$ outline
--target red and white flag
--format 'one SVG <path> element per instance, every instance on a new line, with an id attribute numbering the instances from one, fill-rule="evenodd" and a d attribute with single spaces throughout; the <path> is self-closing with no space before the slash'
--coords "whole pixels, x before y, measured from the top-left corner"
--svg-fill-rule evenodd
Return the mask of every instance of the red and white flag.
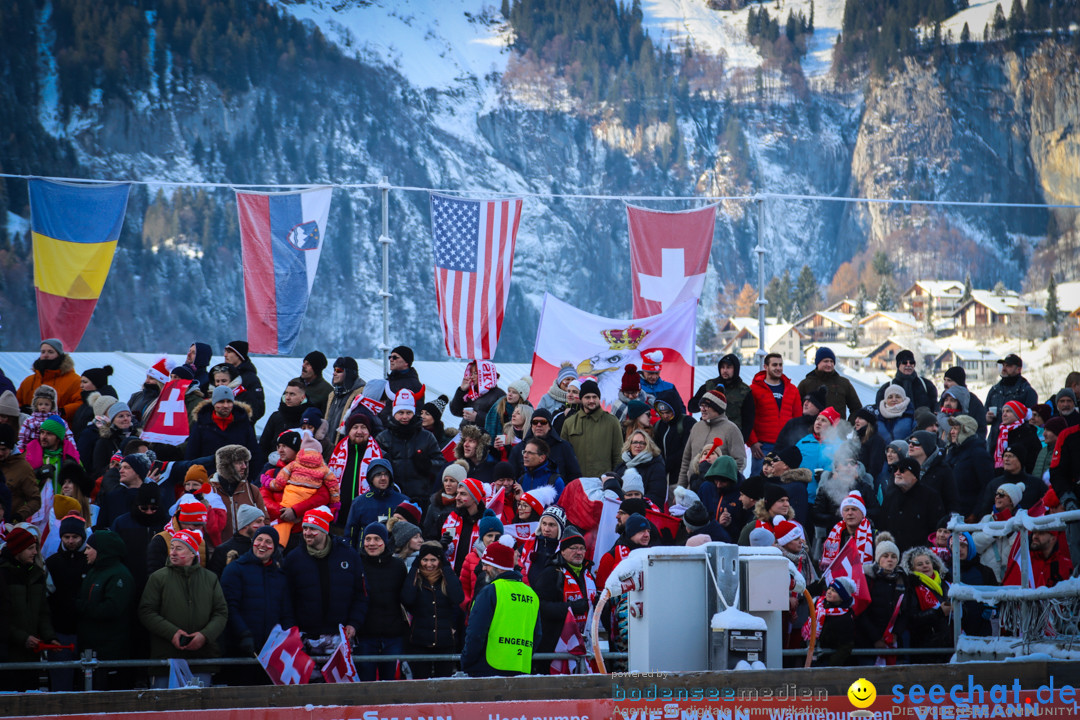
<path id="1" fill-rule="evenodd" d="M 630 241 L 631 268 L 634 318 L 642 318 L 661 313 L 686 300 L 697 301 L 702 292 L 714 231 L 716 208 L 714 204 L 700 209 L 677 212 L 656 211 L 627 205 L 628 226 Z"/>
<path id="2" fill-rule="evenodd" d="M 359 678 L 353 661 L 349 642 L 345 634 L 343 626 L 339 624 L 340 643 L 320 670 L 326 683 L 345 683 L 358 682 Z"/>
<path id="3" fill-rule="evenodd" d="M 303 651 L 303 644 L 298 630 L 295 626 L 285 630 L 276 624 L 258 655 L 259 661 L 275 685 L 307 684 L 314 669 L 314 661 Z"/>
<path id="4" fill-rule="evenodd" d="M 521 216 L 522 202 L 521 198 L 486 201 L 466 199 L 432 194 L 430 200 L 437 308 L 444 333 L 445 348 L 450 357 L 465 359 L 490 359 L 494 355 L 502 324 L 511 277 L 516 236 Z"/>
<path id="5" fill-rule="evenodd" d="M 662 377 L 676 386 L 682 397 L 692 397 L 694 390 L 694 350 L 697 306 L 695 302 L 683 302 L 661 314 L 631 321 L 606 318 L 590 314 L 561 301 L 549 294 L 545 294 L 531 367 L 533 382 L 529 400 L 535 405 L 552 385 L 563 362 L 572 362 L 579 376 L 592 376 L 596 378 L 603 402 L 609 406 L 617 400 L 625 365 L 632 363 L 641 368 L 643 352 L 660 350 L 663 354 Z"/>
<path id="6" fill-rule="evenodd" d="M 151 442 L 172 445 L 180 445 L 189 438 L 189 421 L 184 398 L 189 387 L 193 381 L 184 379 L 172 379 L 162 389 L 152 412 L 145 422 L 141 437 Z"/>
<path id="7" fill-rule="evenodd" d="M 457 459 L 456 454 L 456 448 L 461 441 L 461 435 L 460 432 L 442 448 L 441 453 L 448 463 L 452 463 Z"/>
<path id="8" fill-rule="evenodd" d="M 569 653 L 584 658 L 585 654 L 584 642 L 576 619 L 573 613 L 568 609 L 563 628 L 554 650 L 555 653 Z M 572 674 L 578 672 L 578 663 L 583 661 L 576 659 L 558 659 L 551 662 L 549 674 L 558 675 Z"/>
<path id="9" fill-rule="evenodd" d="M 870 603 L 871 597 L 868 585 L 863 570 L 862 556 L 857 543 L 853 542 L 849 538 L 833 562 L 825 571 L 823 575 L 826 585 L 830 584 L 839 577 L 850 577 L 856 585 L 857 591 L 854 597 L 853 614 L 858 616 Z"/>

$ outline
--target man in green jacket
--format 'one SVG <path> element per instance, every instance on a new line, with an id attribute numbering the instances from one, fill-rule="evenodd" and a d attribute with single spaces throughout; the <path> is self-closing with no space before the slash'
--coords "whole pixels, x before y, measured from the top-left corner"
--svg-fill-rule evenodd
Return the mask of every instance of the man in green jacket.
<path id="1" fill-rule="evenodd" d="M 853 419 L 855 414 L 862 406 L 857 393 L 850 381 L 835 370 L 836 356 L 830 348 L 822 346 L 817 349 L 815 356 L 815 369 L 808 373 L 798 386 L 798 390 L 803 401 L 821 387 L 826 387 L 825 406 L 834 408 L 842 418 Z"/>
<path id="2" fill-rule="evenodd" d="M 123 561 L 126 556 L 126 547 L 120 535 L 109 530 L 98 530 L 88 539 L 84 550 L 89 566 L 80 588 L 76 603 L 79 646 L 80 650 L 93 649 L 98 660 L 126 660 L 132 657 L 130 638 L 130 616 L 135 603 L 136 584 L 132 574 Z M 94 676 L 94 690 L 120 689 L 129 686 L 125 681 L 128 673 L 116 669 L 108 671 L 99 669 Z"/>
<path id="3" fill-rule="evenodd" d="M 563 425 L 561 436 L 571 444 L 578 459 L 583 477 L 598 477 L 612 470 L 620 463 L 623 443 L 622 430 L 619 422 L 613 415 L 602 408 L 599 388 L 596 380 L 588 380 L 582 383 L 580 396 L 582 409 L 568 418 Z M 569 483 L 573 478 L 565 478 Z"/>
<path id="4" fill-rule="evenodd" d="M 16 527 L 6 536 L 6 544 L 0 554 L 0 588 L 7 596 L 1 607 L 5 615 L 2 621 L 6 626 L 6 662 L 35 662 L 39 659 L 40 645 L 44 643 L 56 643 L 56 638 L 46 597 L 46 573 L 33 561 L 39 552 L 36 537 L 24 528 Z M 37 689 L 37 671 L 0 671 L 0 689 L 18 691 Z"/>
<path id="5" fill-rule="evenodd" d="M 150 575 L 139 605 L 139 619 L 151 634 L 151 659 L 220 657 L 220 649 L 216 641 L 225 629 L 227 620 L 227 604 L 217 576 L 199 565 L 198 558 L 201 534 L 198 530 L 180 530 L 171 536 L 168 564 Z M 168 679 L 167 668 L 154 667 L 155 687 L 167 687 Z M 211 673 L 203 666 L 195 674 L 205 686 L 209 686 Z"/>

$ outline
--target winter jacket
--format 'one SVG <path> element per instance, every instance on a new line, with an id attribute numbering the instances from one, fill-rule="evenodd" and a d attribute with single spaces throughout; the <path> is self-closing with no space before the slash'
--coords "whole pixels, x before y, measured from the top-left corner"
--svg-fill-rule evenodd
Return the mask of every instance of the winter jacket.
<path id="1" fill-rule="evenodd" d="M 139 591 L 132 573 L 124 563 L 126 548 L 119 535 L 110 531 L 95 532 L 96 560 L 88 569 L 81 583 L 76 601 L 79 649 L 93 649 L 100 660 L 125 660 L 131 658 L 131 617 L 134 612 Z"/>
<path id="2" fill-rule="evenodd" d="M 213 553 L 206 564 L 207 568 L 216 574 L 219 578 L 223 578 L 223 573 L 227 566 L 233 563 L 241 557 L 249 553 L 252 547 L 252 538 L 236 533 L 230 539 L 215 547 Z"/>
<path id="3" fill-rule="evenodd" d="M 455 508 L 455 498 L 444 498 L 441 488 L 431 495 L 424 512 L 422 527 L 422 535 L 425 540 L 438 540 L 442 533 L 443 524 L 448 516 Z"/>
<path id="4" fill-rule="evenodd" d="M 263 386 L 258 376 L 256 368 L 250 360 L 243 360 L 234 370 L 240 382 L 237 387 L 239 391 L 236 395 L 236 400 L 249 406 L 249 413 L 251 425 L 255 423 L 265 415 L 265 399 Z"/>
<path id="5" fill-rule="evenodd" d="M 105 385 L 93 391 L 81 391 L 82 403 L 71 418 L 67 419 L 68 424 L 75 438 L 82 457 L 92 457 L 92 447 L 88 453 L 83 453 L 83 448 L 80 443 L 83 431 L 93 425 L 94 416 L 93 403 L 103 395 L 107 395 L 116 398 L 118 392 L 110 385 Z"/>
<path id="6" fill-rule="evenodd" d="M 944 508 L 948 513 L 959 512 L 960 505 L 955 480 L 951 468 L 945 461 L 942 451 L 936 449 L 921 466 L 919 483 L 935 490 L 941 497 Z"/>
<path id="7" fill-rule="evenodd" d="M 359 551 L 362 543 L 361 535 L 365 527 L 373 522 L 379 521 L 384 523 L 391 513 L 393 508 L 410 499 L 398 490 L 392 481 L 387 488 L 382 490 L 374 488 L 352 502 L 346 522 L 344 537 L 354 549 Z"/>
<path id="8" fill-rule="evenodd" d="M 874 564 L 864 564 L 864 572 L 870 592 L 870 604 L 855 619 L 855 629 L 856 647 L 865 648 L 872 648 L 877 640 L 896 641 L 906 628 L 906 618 L 904 612 L 896 612 L 897 604 L 905 592 L 908 581 L 906 574 L 898 567 L 891 573 L 885 574 L 875 562 Z M 896 613 L 896 619 L 891 630 L 891 639 L 883 637 L 894 614 Z"/>
<path id="9" fill-rule="evenodd" d="M 869 474 L 862 472 L 853 486 L 847 481 L 836 479 L 833 471 L 825 471 L 822 475 L 812 512 L 814 526 L 825 529 L 826 533 L 838 522 L 842 520 L 839 503 L 833 498 L 838 497 L 842 500 L 853 490 L 861 493 L 866 510 L 865 516 L 875 528 L 880 524 L 881 507 L 878 501 L 874 480 Z M 831 489 L 835 484 L 840 482 L 844 485 L 831 492 L 821 490 Z"/>
<path id="10" fill-rule="evenodd" d="M 993 477 L 993 462 L 982 439 L 976 435 L 966 438 L 960 445 L 951 445 L 945 457 L 945 462 L 950 468 L 956 483 L 957 501 L 956 511 L 965 517 L 979 514 L 978 501 L 984 489 Z"/>
<path id="11" fill-rule="evenodd" d="M 991 452 L 996 445 L 1003 406 L 1008 402 L 1015 400 L 1019 401 L 1028 409 L 1034 408 L 1038 401 L 1038 393 L 1022 375 L 1013 377 L 1003 378 L 988 391 L 985 404 L 986 409 L 992 408 L 996 410 L 992 423 L 989 428 L 987 439 L 987 445 Z"/>
<path id="12" fill-rule="evenodd" d="M 597 477 L 613 469 L 620 461 L 624 436 L 619 421 L 611 413 L 599 408 L 590 413 L 580 410 L 568 418 L 563 425 L 561 433 L 562 438 L 570 443 L 580 464 L 582 477 Z"/>
<path id="13" fill-rule="evenodd" d="M 168 565 L 154 572 L 149 578 L 138 607 L 139 619 L 150 634 L 150 654 L 152 659 L 171 658 L 197 658 L 220 657 L 221 651 L 218 641 L 226 627 L 228 614 L 227 605 L 217 576 L 195 563 L 189 566 Z M 206 639 L 205 645 L 197 651 L 179 650 L 172 645 L 171 640 L 178 629 L 190 633 L 201 632 Z M 152 668 L 154 674 L 166 673 L 168 668 Z"/>
<path id="14" fill-rule="evenodd" d="M 661 378 L 658 379 L 656 383 L 648 383 L 643 376 L 639 376 L 640 390 L 645 394 L 653 396 L 656 400 L 660 400 L 666 402 L 680 414 L 686 414 L 686 407 L 678 390 L 672 383 Z"/>
<path id="15" fill-rule="evenodd" d="M 295 407 L 287 406 L 283 401 L 279 403 L 278 409 L 269 416 L 263 430 L 259 443 L 262 458 L 266 458 L 276 450 L 278 436 L 286 430 L 300 427 L 302 414 L 313 405 L 308 400 Z"/>
<path id="16" fill-rule="evenodd" d="M 326 558 L 314 558 L 304 544 L 286 555 L 284 566 L 295 618 L 302 633 L 317 635 L 337 635 L 339 624 L 350 625 L 358 630 L 363 627 L 367 611 L 367 599 L 363 565 L 359 555 L 341 539 L 328 536 L 327 541 L 333 544 Z"/>
<path id="17" fill-rule="evenodd" d="M 937 412 L 937 390 L 933 383 L 928 379 L 921 377 L 914 373 L 908 375 L 898 372 L 892 380 L 882 385 L 876 393 L 875 406 L 879 405 L 884 399 L 886 389 L 891 385 L 897 385 L 904 389 L 907 398 L 911 399 L 910 408 L 912 412 L 918 407 L 925 407 L 933 412 Z"/>
<path id="18" fill-rule="evenodd" d="M 477 594 L 469 618 L 461 659 L 462 669 L 472 677 L 509 675 L 516 674 L 495 670 L 486 661 L 486 642 L 497 603 L 496 588 L 493 582 L 489 583 Z M 542 611 L 538 616 L 534 632 L 533 653 L 540 652 L 541 639 L 544 620 Z M 498 575 L 494 580 L 508 580 L 522 582 L 522 575 L 514 569 Z M 559 625 L 560 631 L 565 615 L 565 609 Z"/>
<path id="19" fill-rule="evenodd" d="M 23 456 L 33 469 L 40 468 L 44 462 L 44 452 L 39 439 L 36 438 L 26 445 Z M 80 458 L 76 447 L 73 442 L 65 437 L 62 446 L 64 459 L 70 459 L 80 463 Z"/>
<path id="20" fill-rule="evenodd" d="M 1034 469 L 1035 463 L 1042 448 L 1037 431 L 1033 425 L 1025 422 L 1018 427 L 1014 428 L 1008 432 L 1007 446 L 1015 452 L 1025 471 L 1029 473 Z M 995 444 L 988 444 L 988 449 L 992 457 Z"/>
<path id="21" fill-rule="evenodd" d="M 87 560 L 82 548 L 73 551 L 64 549 L 62 544 L 59 549 L 50 555 L 44 562 L 49 575 L 52 591 L 49 596 L 50 613 L 55 631 L 63 634 L 75 635 L 77 631 L 76 601 L 83 578 L 88 568 Z"/>
<path id="22" fill-rule="evenodd" d="M 615 468 L 614 472 L 621 484 L 628 470 L 632 471 L 639 475 L 645 488 L 644 495 L 661 509 L 665 507 L 667 500 L 668 486 L 665 462 L 662 457 L 656 456 L 645 462 L 632 468 L 628 467 L 626 459 Z"/>
<path id="23" fill-rule="evenodd" d="M 526 468 L 517 480 L 524 492 L 530 492 L 546 485 L 552 485 L 557 491 L 556 502 L 565 487 L 565 482 L 558 474 L 555 467 L 549 462 L 544 465 L 530 470 Z"/>
<path id="24" fill-rule="evenodd" d="M 401 590 L 401 603 L 412 617 L 408 638 L 411 645 L 427 649 L 452 650 L 455 645 L 455 628 L 460 606 L 464 599 L 464 594 L 459 580 L 444 559 L 441 564 L 444 583 L 430 584 L 419 573 L 419 563 L 415 563 L 406 578 Z"/>
<path id="25" fill-rule="evenodd" d="M 906 440 L 915 430 L 913 403 L 909 403 L 903 414 L 895 418 L 885 418 L 880 414 L 879 403 L 874 406 L 874 414 L 877 419 L 876 426 L 877 434 L 881 436 L 886 445 L 896 440 Z"/>
<path id="26" fill-rule="evenodd" d="M 1027 509 L 1033 508 L 1041 499 L 1047 490 L 1046 486 L 1041 480 L 1022 471 L 1014 474 L 1004 473 L 994 476 L 983 489 L 975 506 L 974 514 L 980 516 L 984 514 L 993 512 L 994 497 L 1000 485 L 1008 483 L 1023 483 L 1025 487 L 1018 508 Z"/>
<path id="27" fill-rule="evenodd" d="M 862 405 L 857 393 L 849 380 L 837 371 L 826 372 L 816 368 L 807 374 L 797 387 L 802 401 L 821 387 L 826 387 L 826 405 L 835 409 L 842 418 L 852 418 Z"/>
<path id="28" fill-rule="evenodd" d="M 324 416 L 329 426 L 329 433 L 333 436 L 335 444 L 343 436 L 338 433 L 338 429 L 347 418 L 343 415 L 351 408 L 354 401 L 357 397 L 361 396 L 366 386 L 364 380 L 357 378 L 347 391 L 342 386 L 340 394 L 338 386 L 331 386 L 331 392 L 326 402 Z M 386 398 L 379 398 L 381 403 Z"/>
<path id="29" fill-rule="evenodd" d="M 669 424 L 662 420 L 653 426 L 653 439 L 660 449 L 665 463 L 668 484 L 673 485 L 677 483 L 681 466 L 683 452 L 695 422 L 693 418 L 685 415 L 676 415 Z"/>
<path id="30" fill-rule="evenodd" d="M 331 384 L 320 375 L 312 382 L 306 385 L 305 390 L 306 398 L 309 406 L 318 408 L 322 413 L 325 409 L 329 399 L 333 392 L 333 388 Z M 331 427 L 331 432 L 335 429 Z"/>
<path id="31" fill-rule="evenodd" d="M 96 477 L 108 467 L 112 455 L 117 452 L 123 452 L 124 447 L 130 439 L 137 436 L 134 425 L 125 431 L 110 424 L 102 428 L 98 428 L 98 438 L 93 447 L 93 453 L 87 460 L 87 472 Z"/>
<path id="32" fill-rule="evenodd" d="M 580 572 L 573 572 L 565 562 L 561 554 L 555 554 L 549 560 L 547 565 L 537 578 L 536 583 L 532 586 L 540 601 L 540 622 L 543 626 L 539 645 L 534 647 L 534 652 L 553 652 L 559 638 L 567 616 L 567 610 L 581 600 L 571 603 L 565 602 L 564 587 L 566 581 L 563 570 L 569 570 L 577 580 L 580 588 L 585 589 L 584 577 L 587 572 L 591 575 L 592 560 L 586 558 Z M 586 596 L 585 602 L 591 602 Z"/>
<path id="33" fill-rule="evenodd" d="M 118 485 L 103 496 L 99 496 L 98 502 L 100 507 L 96 528 L 109 528 L 122 515 L 131 511 L 137 497 L 138 488 L 130 488 L 122 484 Z M 162 498 L 160 502 L 168 506 L 169 500 Z"/>
<path id="34" fill-rule="evenodd" d="M 466 391 L 458 386 L 449 406 L 451 414 L 457 417 L 462 417 L 465 408 L 472 408 L 476 413 L 476 421 L 472 423 L 461 422 L 461 425 L 474 424 L 483 427 L 489 412 L 499 399 L 505 397 L 505 392 L 497 386 L 480 396 L 467 403 L 464 398 Z"/>
<path id="35" fill-rule="evenodd" d="M 678 480 L 679 486 L 688 487 L 691 462 L 696 462 L 697 457 L 703 448 L 711 446 L 715 438 L 721 439 L 723 443 L 717 451 L 719 454 L 728 455 L 734 459 L 740 472 L 746 467 L 746 455 L 742 436 L 737 427 L 724 414 L 711 420 L 699 420 L 692 428 L 683 451 Z"/>
<path id="36" fill-rule="evenodd" d="M 257 479 L 257 473 L 263 462 L 253 427 L 251 408 L 246 403 L 238 401 L 234 403 L 231 423 L 223 430 L 215 423 L 213 406 L 210 398 L 199 403 L 191 414 L 191 429 L 186 447 L 185 458 L 189 460 L 209 455 L 214 455 L 218 449 L 227 445 L 235 444 L 245 446 L 251 454 L 249 479 Z"/>
<path id="37" fill-rule="evenodd" d="M 130 396 L 127 403 L 137 424 L 141 424 L 148 416 L 148 409 L 156 403 L 160 394 L 161 387 L 154 383 L 146 383 L 137 391 Z"/>
<path id="38" fill-rule="evenodd" d="M 4 519 L 8 522 L 16 523 L 31 518 L 41 507 L 41 493 L 35 476 L 34 469 L 27 461 L 23 455 L 10 454 L 6 460 L 0 461 L 0 471 L 12 496 L 11 516 Z"/>
<path id="39" fill-rule="evenodd" d="M 883 438 L 877 433 L 876 427 L 869 438 L 861 437 L 860 442 L 858 460 L 862 463 L 865 470 L 872 476 L 876 478 L 886 465 L 885 458 L 885 448 L 886 444 Z M 865 432 L 871 433 L 869 425 Z"/>
<path id="40" fill-rule="evenodd" d="M 380 556 L 369 556 L 365 551 L 361 551 L 360 555 L 364 569 L 368 605 L 367 612 L 362 628 L 358 628 L 358 633 L 364 637 L 396 638 L 405 636 L 409 629 L 401 607 L 401 592 L 408 573 L 404 561 L 394 555 L 388 543 Z"/>
<path id="41" fill-rule="evenodd" d="M 34 361 L 34 372 L 23 379 L 16 393 L 17 400 L 21 408 L 30 408 L 29 412 L 33 412 L 32 404 L 35 391 L 42 385 L 50 386 L 57 391 L 57 408 L 60 415 L 66 419 L 72 418 L 83 402 L 81 391 L 81 376 L 74 371 L 74 360 L 71 355 L 66 353 L 61 357 L 58 369 L 41 369 L 47 363 L 39 359 Z"/>
<path id="42" fill-rule="evenodd" d="M 274 626 L 279 624 L 284 628 L 292 627 L 295 623 L 292 605 L 292 597 L 279 553 L 274 555 L 269 565 L 258 559 L 252 552 L 248 551 L 226 566 L 220 580 L 223 593 L 228 606 L 228 647 L 235 651 L 243 639 L 250 637 L 256 652 L 262 647 Z"/>
<path id="43" fill-rule="evenodd" d="M 926 537 L 936 529 L 938 521 L 944 516 L 945 510 L 941 497 L 936 491 L 919 481 L 906 492 L 896 485 L 889 486 L 882 506 L 881 529 L 886 530 L 894 536 L 897 545 L 901 552 L 914 547 L 925 544 Z"/>
<path id="44" fill-rule="evenodd" d="M 146 515 L 134 507 L 130 507 L 130 512 L 120 515 L 107 527 L 118 535 L 123 542 L 125 551 L 123 563 L 130 571 L 136 582 L 136 594 L 132 604 L 137 602 L 149 576 L 147 555 L 150 542 L 161 530 L 170 519 L 160 505 L 158 511 L 151 515 Z M 133 500 L 132 505 L 138 502 Z"/>
<path id="45" fill-rule="evenodd" d="M 754 402 L 750 398 L 750 386 L 741 379 L 741 362 L 736 354 L 730 354 L 719 359 L 717 366 L 719 370 L 720 363 L 727 363 L 733 365 L 735 372 L 730 380 L 724 381 L 721 376 L 707 380 L 697 391 L 687 405 L 689 413 L 696 413 L 700 411 L 700 400 L 706 392 L 721 387 L 727 401 L 726 415 L 738 427 L 744 438 L 748 438 L 754 426 L 755 416 Z"/>
<path id="46" fill-rule="evenodd" d="M 790 447 L 794 446 L 803 438 L 808 434 L 813 433 L 813 426 L 816 420 L 816 416 L 811 416 L 801 415 L 801 416 L 793 418 L 785 423 L 774 444 L 773 452 L 778 453 Z"/>
<path id="47" fill-rule="evenodd" d="M 543 439 L 549 448 L 547 459 L 549 463 L 554 464 L 560 477 L 571 480 L 576 479 L 582 476 L 580 466 L 573 447 L 551 427 Z M 530 428 L 524 436 L 522 442 L 515 444 L 511 450 L 508 459 L 516 474 L 520 475 L 524 470 L 522 459 L 522 454 L 526 442 L 534 437 Z"/>
<path id="48" fill-rule="evenodd" d="M 781 379 L 781 383 L 783 396 L 779 407 L 766 382 L 767 373 L 763 370 L 755 375 L 751 384 L 751 394 L 755 407 L 755 424 L 746 444 L 753 445 L 759 442 L 769 444 L 775 443 L 785 423 L 792 418 L 802 416 L 801 408 L 802 402 L 797 389 L 784 374 Z"/>
<path id="49" fill-rule="evenodd" d="M 420 415 L 416 414 L 407 424 L 402 424 L 392 417 L 388 420 L 387 427 L 376 439 L 383 452 L 383 456 L 391 462 L 393 469 L 393 479 L 402 492 L 419 505 L 439 486 L 446 461 L 434 436 L 428 431 L 423 429 Z"/>
<path id="50" fill-rule="evenodd" d="M 238 479 L 229 477 L 233 472 L 231 467 L 225 468 L 219 467 L 218 471 L 210 479 L 211 489 L 220 499 L 225 508 L 225 523 L 220 536 L 223 543 L 235 535 L 237 520 L 236 515 L 241 505 L 251 505 L 260 509 L 265 516 L 265 503 L 258 488 L 245 478 Z"/>
<path id="51" fill-rule="evenodd" d="M 16 561 L 6 548 L 0 552 L 0 593 L 6 593 L 6 616 L 3 621 L 5 633 L 0 639 L 7 647 L 7 659 L 11 662 L 36 662 L 39 658 L 38 653 L 27 648 L 25 644 L 28 637 L 32 635 L 43 641 L 54 641 L 56 637 L 46 596 L 46 572 L 35 563 L 25 564 Z"/>

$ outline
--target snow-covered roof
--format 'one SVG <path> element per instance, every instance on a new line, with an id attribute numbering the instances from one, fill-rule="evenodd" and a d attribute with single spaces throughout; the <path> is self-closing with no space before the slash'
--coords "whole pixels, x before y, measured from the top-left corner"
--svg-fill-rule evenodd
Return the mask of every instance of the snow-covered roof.
<path id="1" fill-rule="evenodd" d="M 860 324 L 865 324 L 877 318 L 883 318 L 893 323 L 907 325 L 911 327 L 919 327 L 920 323 L 911 313 L 891 311 L 875 311 L 862 320 Z"/>
<path id="2" fill-rule="evenodd" d="M 839 312 L 838 308 L 845 304 L 849 304 L 854 307 L 857 307 L 858 303 L 858 299 L 850 298 L 844 298 L 824 308 L 823 312 Z M 875 301 L 868 299 L 864 301 L 865 312 L 870 313 L 877 310 L 877 305 Z"/>
<path id="3" fill-rule="evenodd" d="M 1029 313 L 1035 314 L 1036 308 L 1027 308 L 1017 293 L 1010 291 L 1000 295 L 988 290 L 972 290 L 972 301 L 984 305 L 993 312 L 1000 315 L 1011 315 L 1025 310 Z M 967 306 L 967 302 L 963 307 L 959 308 L 958 312 Z"/>
<path id="4" fill-rule="evenodd" d="M 945 280 L 916 280 L 913 284 L 904 294 L 905 296 L 912 292 L 916 287 L 920 288 L 927 294 L 933 297 L 955 297 L 958 299 L 963 295 L 964 287 L 963 281 Z"/>
<path id="5" fill-rule="evenodd" d="M 817 311 L 798 320 L 795 324 L 798 326 L 803 326 L 812 320 L 815 316 L 819 316 L 843 328 L 850 328 L 853 315 L 839 312 L 829 311 Z"/>
<path id="6" fill-rule="evenodd" d="M 958 358 L 965 361 L 981 361 L 996 360 L 999 356 L 999 354 L 989 349 L 979 349 L 959 347 L 950 347 L 945 348 L 940 354 L 939 358 L 950 351 Z"/>
<path id="7" fill-rule="evenodd" d="M 777 324 L 779 325 L 766 326 L 765 341 L 765 347 L 770 348 L 782 339 L 795 325 L 789 323 Z"/>
<path id="8" fill-rule="evenodd" d="M 940 344 L 921 336 L 909 336 L 891 336 L 875 347 L 869 355 L 877 354 L 891 343 L 896 345 L 901 348 L 910 350 L 917 355 L 938 357 L 944 349 Z"/>
<path id="9" fill-rule="evenodd" d="M 838 359 L 863 359 L 866 355 L 866 348 L 853 348 L 845 343 L 810 343 L 804 349 L 806 358 L 809 359 L 813 358 L 817 349 L 822 347 L 830 349 Z"/>

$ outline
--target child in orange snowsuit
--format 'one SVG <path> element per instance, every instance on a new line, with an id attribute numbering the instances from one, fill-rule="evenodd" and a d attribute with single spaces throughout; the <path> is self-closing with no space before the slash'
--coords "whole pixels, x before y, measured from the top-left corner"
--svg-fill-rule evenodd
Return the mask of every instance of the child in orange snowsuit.
<path id="1" fill-rule="evenodd" d="M 314 438 L 310 431 L 304 430 L 300 450 L 294 460 L 281 469 L 270 483 L 269 488 L 271 493 L 281 492 L 280 508 L 289 508 L 311 498 L 325 485 L 330 495 L 330 509 L 335 510 L 340 506 L 340 488 L 339 481 L 323 460 L 321 444 Z M 279 520 L 275 525 L 283 546 L 287 545 L 294 526 L 300 523 L 286 523 Z"/>

